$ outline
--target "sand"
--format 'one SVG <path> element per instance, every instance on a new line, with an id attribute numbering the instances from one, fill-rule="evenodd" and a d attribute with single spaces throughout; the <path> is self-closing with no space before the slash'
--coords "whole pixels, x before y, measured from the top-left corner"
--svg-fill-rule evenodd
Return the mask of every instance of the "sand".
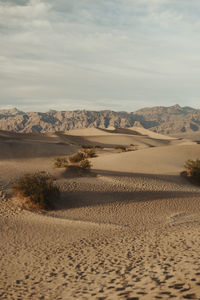
<path id="1" fill-rule="evenodd" d="M 0 135 L 0 242 L 1 246 L 0 255 L 0 299 L 7 299 L 171 299 L 200 299 L 200 261 L 199 257 L 200 237 L 200 187 L 192 185 L 180 175 L 186 159 L 200 157 L 200 145 L 188 140 L 178 140 L 165 137 L 140 136 L 129 133 L 106 132 L 96 129 L 73 134 L 73 132 L 48 135 L 13 135 L 5 132 Z M 21 208 L 19 199 L 14 197 L 10 188 L 12 183 L 21 175 L 36 170 L 46 170 L 54 176 L 62 191 L 61 198 L 55 202 L 56 210 L 45 213 L 27 211 Z M 54 169 L 53 164 L 54 157 L 68 155 L 81 148 L 79 142 L 96 144 L 97 140 L 108 148 L 98 151 L 98 157 L 92 159 L 93 169 L 91 173 L 81 177 L 61 169 Z M 110 147 L 115 139 L 117 145 L 129 140 L 139 141 L 147 146 L 135 151 L 119 153 Z M 154 147 L 147 145 L 150 141 L 156 144 Z M 107 141 L 108 135 L 112 140 Z"/>

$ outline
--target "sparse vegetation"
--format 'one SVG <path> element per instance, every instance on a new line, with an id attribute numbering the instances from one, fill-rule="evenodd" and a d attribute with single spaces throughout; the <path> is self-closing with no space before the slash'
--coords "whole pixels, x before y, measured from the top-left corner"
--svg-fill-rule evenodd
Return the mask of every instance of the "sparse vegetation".
<path id="1" fill-rule="evenodd" d="M 92 165 L 88 158 L 97 157 L 95 149 L 91 148 L 93 149 L 85 149 L 80 151 L 73 155 L 69 157 L 70 164 L 69 165 L 70 167 L 77 168 L 78 172 L 80 171 L 80 172 L 84 170 L 88 170 L 90 169 Z"/>
<path id="2" fill-rule="evenodd" d="M 55 159 L 54 166 L 57 168 L 67 168 L 69 163 L 68 164 L 68 160 L 65 158 L 59 158 L 59 157 Z"/>
<path id="3" fill-rule="evenodd" d="M 92 165 L 90 161 L 87 159 L 85 159 L 81 161 L 79 165 L 81 169 L 88 170 L 90 169 Z"/>
<path id="4" fill-rule="evenodd" d="M 85 155 L 85 158 L 92 158 L 97 156 L 96 153 L 95 149 L 86 149 L 83 151 Z"/>
<path id="5" fill-rule="evenodd" d="M 127 148 L 125 146 L 121 145 L 119 145 L 115 146 L 116 151 L 117 150 L 120 150 L 124 152 L 125 152 Z"/>
<path id="6" fill-rule="evenodd" d="M 80 151 L 73 155 L 69 157 L 70 162 L 73 163 L 79 163 L 84 160 L 88 158 L 92 158 L 97 156 L 96 153 L 95 149 L 86 149 L 81 151 Z"/>
<path id="7" fill-rule="evenodd" d="M 86 158 L 85 155 L 84 151 L 80 151 L 75 154 L 69 157 L 69 161 L 72 163 L 78 163 Z"/>
<path id="8" fill-rule="evenodd" d="M 100 145 L 94 145 L 96 146 L 88 145 L 81 145 L 83 149 L 95 149 L 93 148 L 99 149 L 103 149 L 104 147 Z"/>
<path id="9" fill-rule="evenodd" d="M 29 208 L 42 209 L 48 209 L 52 208 L 52 200 L 58 197 L 59 197 L 60 193 L 59 189 L 54 183 L 52 178 L 45 172 L 36 172 L 38 173 L 31 174 L 27 174 L 22 177 L 15 183 L 13 187 L 15 192 L 18 196 L 24 200 L 26 200 L 26 204 L 27 204 Z"/>
<path id="10" fill-rule="evenodd" d="M 187 160 L 185 164 L 186 174 L 187 172 L 187 177 L 193 179 L 199 183 L 200 183 L 200 159 L 195 159 L 197 160 Z"/>
<path id="11" fill-rule="evenodd" d="M 136 148 L 126 148 L 125 152 L 137 151 L 136 150 L 138 149 Z"/>
<path id="12" fill-rule="evenodd" d="M 122 150 L 120 151 L 125 152 L 135 151 L 138 149 L 136 147 L 132 148 L 129 148 L 122 145 L 117 145 L 119 146 L 115 146 L 116 151 L 117 150 Z M 134 146 L 132 143 L 130 146 Z"/>

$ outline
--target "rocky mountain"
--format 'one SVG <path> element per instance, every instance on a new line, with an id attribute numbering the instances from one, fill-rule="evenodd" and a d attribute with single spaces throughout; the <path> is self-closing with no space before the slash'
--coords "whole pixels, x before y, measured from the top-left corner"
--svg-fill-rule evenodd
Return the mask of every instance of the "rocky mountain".
<path id="1" fill-rule="evenodd" d="M 72 129 L 94 127 L 106 128 L 111 127 L 120 128 L 126 128 L 134 126 L 141 126 L 156 132 L 166 134 L 191 133 L 200 131 L 200 110 L 189 107 L 181 107 L 178 105 L 168 107 L 159 107 L 145 108 L 131 113 L 123 112 L 116 112 L 108 110 L 100 111 L 89 111 L 85 110 L 67 111 L 57 111 L 51 110 L 45 113 L 37 112 L 24 112 L 16 109 L 4 110 L 0 110 L 0 129 L 3 130 L 19 132 L 45 132 L 66 131 Z"/>

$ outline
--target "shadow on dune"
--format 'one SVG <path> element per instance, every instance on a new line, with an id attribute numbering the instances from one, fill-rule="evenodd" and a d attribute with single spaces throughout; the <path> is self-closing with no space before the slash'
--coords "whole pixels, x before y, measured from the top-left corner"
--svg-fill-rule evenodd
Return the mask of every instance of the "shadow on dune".
<path id="1" fill-rule="evenodd" d="M 29 140 L 23 141 L 8 140 L 6 141 L 0 141 L 0 158 L 1 160 L 6 159 L 14 159 L 35 158 L 45 157 L 58 156 L 62 156 L 72 154 L 77 150 L 77 146 L 73 145 L 71 145 L 61 142 L 50 142 L 27 141 Z"/>
<path id="2" fill-rule="evenodd" d="M 171 183 L 184 185 L 188 185 L 189 184 L 188 180 L 184 177 L 179 175 L 166 175 L 158 174 L 136 173 L 120 172 L 94 169 L 91 171 L 83 171 L 81 175 L 77 172 L 74 169 L 74 172 L 71 168 L 70 170 L 66 170 L 61 174 L 61 178 L 68 178 L 89 177 L 97 177 L 98 175 L 108 177 L 113 177 L 117 178 L 126 177 L 130 177 L 138 179 L 149 180 L 155 180 L 159 182 L 159 181 Z"/>
<path id="3" fill-rule="evenodd" d="M 184 198 L 191 198 L 191 192 L 167 191 L 152 191 L 122 192 L 116 192 L 112 191 L 104 192 L 85 191 L 83 192 L 66 192 L 62 193 L 61 199 L 54 204 L 56 210 L 63 210 L 72 208 L 91 207 L 91 206 L 108 205 L 113 203 L 118 204 L 123 204 L 133 202 L 143 202 L 159 200 L 165 199 Z M 200 193 L 196 192 L 193 192 L 192 196 L 200 197 Z"/>
<path id="4" fill-rule="evenodd" d="M 100 130 L 107 133 L 109 133 L 107 132 L 112 133 L 124 134 L 129 135 L 146 136 L 148 135 L 144 135 L 136 131 L 128 129 L 129 128 L 118 128 L 111 130 L 112 129 L 97 128 Z"/>
<path id="5" fill-rule="evenodd" d="M 190 199 L 191 196 L 198 197 L 200 196 L 200 188 L 198 192 L 182 191 L 166 191 L 162 190 L 158 191 L 147 190 L 133 191 L 116 191 L 111 187 L 112 190 L 104 191 L 106 192 L 99 191 L 95 191 L 95 186 L 93 190 L 83 191 L 63 191 L 61 198 L 55 205 L 57 210 L 63 210 L 73 208 L 87 207 L 89 206 L 108 205 L 114 203 L 120 203 L 141 202 L 158 200 L 167 199 L 182 198 L 182 199 L 186 198 Z M 130 177 L 138 179 L 139 181 L 140 177 L 143 181 L 153 180 L 157 181 L 161 188 L 166 184 L 181 184 L 180 189 L 189 184 L 186 179 L 178 175 L 163 175 L 147 174 L 131 173 L 109 172 L 95 170 L 95 174 L 100 174 L 106 177 Z M 136 181 L 136 188 L 137 186 L 137 180 Z"/>

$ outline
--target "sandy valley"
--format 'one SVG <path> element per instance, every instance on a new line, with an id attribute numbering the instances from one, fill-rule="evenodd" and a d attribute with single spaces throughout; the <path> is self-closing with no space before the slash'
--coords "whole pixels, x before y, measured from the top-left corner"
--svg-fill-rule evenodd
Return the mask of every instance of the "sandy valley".
<path id="1" fill-rule="evenodd" d="M 0 132 L 0 245 L 0 299 L 130 299 L 200 299 L 200 187 L 193 185 L 180 175 L 184 168 L 184 164 L 187 159 L 195 159 L 200 157 L 200 146 L 195 140 L 175 138 L 157 134 L 141 128 L 134 127 L 127 129 L 101 129 L 91 128 L 60 133 L 44 134 Z M 13 196 L 11 187 L 17 178 L 25 173 L 45 170 L 52 174 L 61 190 L 61 198 L 55 202 L 56 209 L 48 212 L 36 212 L 23 209 L 19 200 Z M 97 157 L 91 159 L 93 167 L 90 173 L 80 176 L 63 169 L 54 169 L 54 157 L 70 155 L 81 149 L 81 145 L 102 146 L 97 149 Z M 122 144 L 133 151 L 123 152 L 114 147 Z"/>

